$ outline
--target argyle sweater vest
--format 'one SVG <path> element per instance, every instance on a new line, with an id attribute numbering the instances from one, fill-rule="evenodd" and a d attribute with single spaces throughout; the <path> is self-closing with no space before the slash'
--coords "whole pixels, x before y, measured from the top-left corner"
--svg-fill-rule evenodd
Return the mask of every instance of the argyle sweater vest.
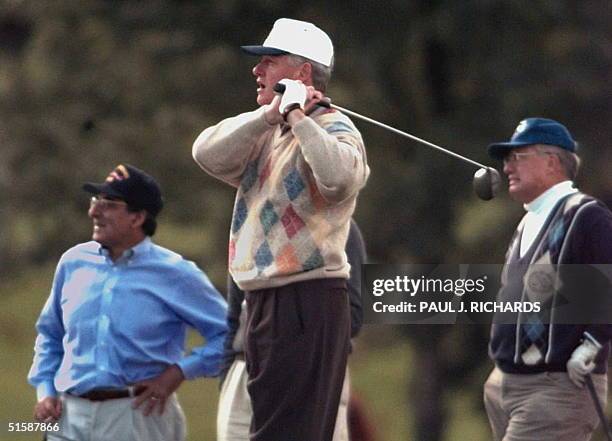
<path id="1" fill-rule="evenodd" d="M 595 199 L 582 193 L 576 193 L 567 196 L 557 203 L 540 233 L 523 259 L 519 259 L 519 251 L 524 224 L 520 224 L 514 234 L 506 254 L 506 265 L 502 274 L 502 288 L 499 299 L 506 301 L 540 302 L 544 306 L 541 313 L 518 313 L 516 325 L 493 325 L 490 350 L 491 356 L 504 372 L 522 373 L 565 370 L 565 357 L 559 358 L 556 340 L 563 340 L 565 332 L 577 326 L 555 324 L 555 315 L 556 289 L 558 265 L 566 263 L 568 244 L 572 237 L 574 222 L 581 210 L 589 204 L 597 203 Z M 531 348 L 534 352 L 539 351 L 541 358 L 535 358 L 532 366 L 526 365 L 524 354 Z"/>

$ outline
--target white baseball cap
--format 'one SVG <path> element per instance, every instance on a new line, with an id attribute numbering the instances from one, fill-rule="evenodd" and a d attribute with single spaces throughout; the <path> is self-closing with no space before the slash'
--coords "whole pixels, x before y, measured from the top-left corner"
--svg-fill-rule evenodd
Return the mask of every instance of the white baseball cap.
<path id="1" fill-rule="evenodd" d="M 262 45 L 246 46 L 241 46 L 242 50 L 252 55 L 277 55 L 292 54 L 301 56 L 329 67 L 331 65 L 334 53 L 332 41 L 326 33 L 311 23 L 287 18 L 282 18 L 275 21 L 272 29 Z"/>

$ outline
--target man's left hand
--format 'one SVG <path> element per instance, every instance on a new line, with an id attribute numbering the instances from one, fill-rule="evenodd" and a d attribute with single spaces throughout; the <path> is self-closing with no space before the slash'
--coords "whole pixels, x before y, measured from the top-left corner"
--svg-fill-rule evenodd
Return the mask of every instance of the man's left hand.
<path id="1" fill-rule="evenodd" d="M 287 112 L 289 108 L 296 107 L 300 109 L 304 109 L 304 106 L 308 97 L 306 86 L 299 80 L 282 79 L 279 83 L 285 86 L 285 90 L 281 98 L 278 111 L 282 116 Z"/>
<path id="2" fill-rule="evenodd" d="M 176 364 L 169 367 L 157 377 L 139 382 L 134 385 L 135 388 L 145 388 L 143 392 L 135 398 L 132 408 L 137 408 L 144 404 L 143 412 L 145 416 L 150 415 L 157 406 L 160 416 L 164 412 L 167 399 L 176 391 L 185 378 L 181 369 Z"/>
<path id="3" fill-rule="evenodd" d="M 582 388 L 584 387 L 586 376 L 590 374 L 595 367 L 594 360 L 601 347 L 589 340 L 585 340 L 582 344 L 575 349 L 566 365 L 569 378 L 577 387 Z"/>
<path id="4" fill-rule="evenodd" d="M 325 97 L 323 93 L 317 90 L 312 86 L 306 86 L 306 102 L 303 109 L 298 109 L 289 113 L 287 117 L 287 121 L 290 126 L 292 126 L 304 118 L 308 114 L 310 113 L 317 104 L 325 99 Z"/>
<path id="5" fill-rule="evenodd" d="M 269 125 L 274 125 L 282 122 L 285 111 L 292 107 L 295 108 L 287 116 L 287 122 L 292 125 L 304 118 L 319 102 L 325 99 L 324 94 L 313 87 L 304 85 L 300 80 L 294 80 L 284 79 L 278 82 L 286 87 L 283 94 L 276 94 L 271 104 L 265 106 L 265 118 Z"/>

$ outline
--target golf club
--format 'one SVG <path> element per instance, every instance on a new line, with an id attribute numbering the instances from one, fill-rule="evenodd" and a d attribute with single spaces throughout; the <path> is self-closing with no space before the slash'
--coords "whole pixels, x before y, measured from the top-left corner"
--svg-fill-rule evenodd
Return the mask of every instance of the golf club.
<path id="1" fill-rule="evenodd" d="M 495 197 L 500 187 L 501 179 L 499 172 L 495 169 L 437 145 L 373 119 L 359 114 L 350 110 L 331 103 L 331 101 L 324 100 L 317 103 L 321 106 L 334 109 L 346 114 L 370 123 L 435 149 L 475 166 L 479 168 L 474 175 L 473 182 L 473 188 L 477 196 L 483 200 L 489 200 Z M 274 91 L 280 94 L 284 93 L 285 89 L 285 85 L 279 83 L 274 86 Z"/>
<path id="2" fill-rule="evenodd" d="M 585 383 L 590 396 L 592 400 L 597 414 L 600 420 L 604 432 L 608 441 L 612 441 L 612 436 L 608 422 L 603 410 L 602 404 L 599 400 L 591 375 L 587 374 L 585 377 Z M 583 333 L 584 340 L 588 340 L 598 348 L 595 354 L 595 358 L 598 355 L 602 348 L 598 341 L 588 332 Z"/>
<path id="3" fill-rule="evenodd" d="M 596 392 L 591 375 L 587 374 L 585 378 L 585 382 L 588 390 L 593 402 L 597 413 L 600 419 L 602 426 L 604 432 L 608 441 L 612 441 L 612 436 L 608 422 Z"/>

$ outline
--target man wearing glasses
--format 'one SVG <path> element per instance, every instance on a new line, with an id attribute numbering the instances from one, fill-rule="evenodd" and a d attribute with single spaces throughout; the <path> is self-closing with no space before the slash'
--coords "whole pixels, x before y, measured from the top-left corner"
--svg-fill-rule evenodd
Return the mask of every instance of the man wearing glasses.
<path id="1" fill-rule="evenodd" d="M 157 227 L 156 218 L 163 206 L 160 188 L 151 176 L 131 165 L 119 165 L 109 175 L 104 183 L 87 183 L 82 188 L 93 195 L 88 213 L 93 222 L 93 241 L 77 245 L 63 255 L 57 267 L 50 295 L 36 324 L 37 332 L 34 360 L 27 380 L 36 387 L 38 400 L 34 410 L 35 419 L 45 423 L 58 422 L 58 431 L 47 433 L 48 440 L 132 441 L 137 440 L 183 440 L 185 436 L 185 418 L 174 393 L 184 379 L 218 375 L 226 326 L 226 302 L 201 270 L 194 263 L 150 241 Z M 197 347 L 185 356 L 184 349 L 187 326 L 195 328 L 206 340 L 206 345 Z"/>
<path id="2" fill-rule="evenodd" d="M 493 323 L 489 351 L 496 366 L 484 386 L 484 401 L 495 440 L 514 441 L 522 440 L 557 441 L 589 440 L 597 425 L 598 415 L 584 382 L 590 374 L 600 401 L 605 403 L 607 392 L 607 371 L 612 325 L 603 323 L 578 324 L 574 321 L 562 321 L 560 313 L 564 300 L 560 294 L 563 285 L 544 282 L 559 280 L 559 272 L 570 266 L 612 263 L 612 213 L 599 201 L 578 191 L 573 184 L 580 162 L 576 152 L 577 144 L 565 126 L 553 120 L 541 118 L 529 118 L 522 121 L 509 141 L 489 145 L 489 155 L 503 161 L 503 171 L 508 176 L 510 198 L 523 204 L 527 212 L 518 226 L 507 252 L 499 298 L 503 301 L 532 301 L 536 299 L 545 307 L 536 314 L 518 313 L 515 323 Z M 569 306 L 578 310 L 591 299 L 591 293 L 578 289 L 579 300 Z"/>

